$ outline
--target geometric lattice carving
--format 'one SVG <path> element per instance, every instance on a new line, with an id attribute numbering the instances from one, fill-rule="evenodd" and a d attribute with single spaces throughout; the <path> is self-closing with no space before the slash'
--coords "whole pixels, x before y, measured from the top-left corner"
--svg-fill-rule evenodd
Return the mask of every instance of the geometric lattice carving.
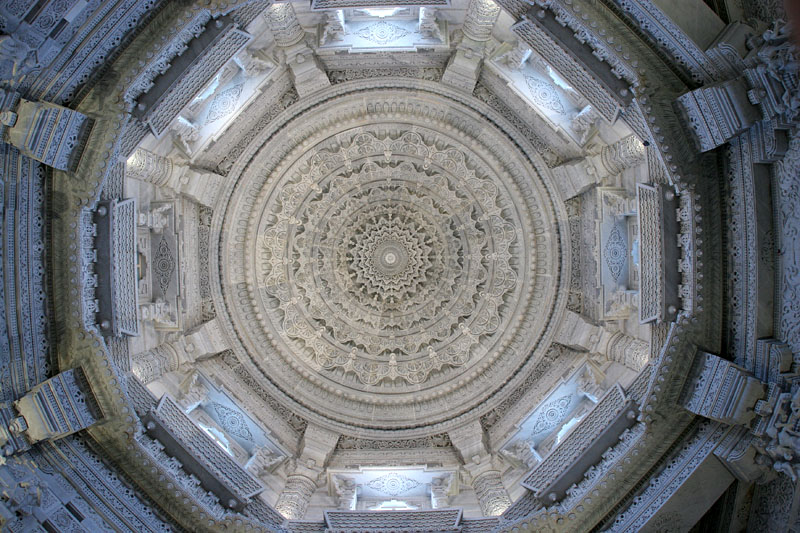
<path id="1" fill-rule="evenodd" d="M 640 236 L 640 267 L 641 271 L 640 292 L 640 322 L 643 323 L 662 318 L 664 283 L 661 273 L 662 263 L 662 244 L 663 236 L 661 232 L 661 196 L 657 188 L 637 183 L 638 212 Z"/>
<path id="2" fill-rule="evenodd" d="M 94 213 L 94 223 L 96 227 L 95 243 L 97 262 L 95 269 L 97 276 L 97 286 L 95 292 L 98 301 L 96 320 L 104 336 L 138 335 L 138 291 L 136 235 L 136 207 L 135 198 L 124 200 L 101 201 Z"/>
<path id="3" fill-rule="evenodd" d="M 640 290 L 639 307 L 641 323 L 657 320 L 675 320 L 680 302 L 678 287 L 680 280 L 678 269 L 679 256 L 678 245 L 677 200 L 673 190 L 665 186 L 651 186 L 637 182 L 637 194 L 640 252 Z"/>
<path id="4" fill-rule="evenodd" d="M 458 531 L 462 513 L 460 509 L 445 509 L 443 510 L 415 511 L 383 511 L 379 512 L 361 511 L 325 511 L 325 517 L 326 524 L 331 531 L 368 531 Z"/>
<path id="5" fill-rule="evenodd" d="M 313 10 L 319 10 L 338 9 L 356 7 L 380 7 L 385 6 L 389 7 L 404 6 L 430 6 L 434 5 L 449 6 L 451 0 L 311 0 L 311 6 Z"/>
<path id="6" fill-rule="evenodd" d="M 139 329 L 137 313 L 138 301 L 136 262 L 136 207 L 135 198 L 113 202 L 113 216 L 112 220 L 113 250 L 112 260 L 114 265 L 113 269 L 114 279 L 114 307 L 113 326 L 115 337 L 123 334 L 135 336 L 139 334 Z"/>

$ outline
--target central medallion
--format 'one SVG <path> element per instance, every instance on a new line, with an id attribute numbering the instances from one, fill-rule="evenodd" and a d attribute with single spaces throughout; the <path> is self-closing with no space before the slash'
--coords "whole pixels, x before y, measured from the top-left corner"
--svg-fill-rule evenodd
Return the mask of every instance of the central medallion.
<path id="1" fill-rule="evenodd" d="M 310 158 L 295 183 L 286 184 L 280 210 L 269 218 L 276 223 L 263 225 L 263 242 L 280 248 L 263 265 L 265 291 L 274 297 L 283 318 L 285 338 L 300 342 L 322 368 L 340 367 L 354 372 L 363 383 L 375 384 L 386 378 L 418 383 L 445 366 L 460 366 L 484 355 L 504 318 L 500 315 L 510 295 L 516 290 L 516 269 L 510 260 L 517 236 L 513 221 L 504 220 L 502 205 L 509 201 L 491 181 L 468 168 L 462 151 L 440 150 L 417 133 L 405 133 L 398 139 L 361 132 L 331 149 L 321 150 Z M 381 159 L 364 158 L 355 162 L 348 152 L 355 150 L 361 153 L 376 150 Z M 435 165 L 409 158 L 407 152 L 424 153 L 440 161 Z M 330 173 L 322 166 L 337 158 L 350 163 Z M 286 264 L 287 255 L 295 260 Z"/>
<path id="2" fill-rule="evenodd" d="M 380 89 L 349 97 L 333 96 L 314 110 L 314 120 L 302 114 L 274 136 L 265 130 L 230 173 L 234 184 L 221 238 L 223 294 L 235 333 L 233 350 L 249 368 L 326 418 L 352 424 L 412 427 L 440 419 L 456 405 L 468 409 L 481 404 L 531 360 L 545 353 L 538 343 L 546 333 L 557 289 L 559 254 L 551 202 L 536 168 L 516 145 L 470 108 L 428 91 L 423 96 Z"/>

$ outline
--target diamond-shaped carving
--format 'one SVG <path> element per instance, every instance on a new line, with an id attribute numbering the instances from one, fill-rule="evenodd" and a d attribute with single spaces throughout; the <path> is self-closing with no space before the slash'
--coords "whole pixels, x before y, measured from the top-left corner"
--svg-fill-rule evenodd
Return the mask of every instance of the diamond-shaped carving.
<path id="1" fill-rule="evenodd" d="M 209 113 L 204 124 L 208 124 L 230 114 L 235 111 L 238 100 L 243 88 L 244 83 L 240 83 L 217 94 L 211 104 Z"/>
<path id="2" fill-rule="evenodd" d="M 530 76 L 524 76 L 534 103 L 540 106 L 551 110 L 560 114 L 564 114 L 565 112 L 562 102 L 556 90 L 551 84 Z"/>
<path id="3" fill-rule="evenodd" d="M 174 258 L 166 240 L 163 236 L 159 243 L 156 255 L 154 259 L 153 266 L 155 276 L 158 281 L 162 294 L 166 295 L 176 266 Z"/>
<path id="4" fill-rule="evenodd" d="M 421 485 L 418 481 L 396 473 L 390 473 L 374 479 L 367 484 L 372 489 L 392 497 L 395 497 L 405 493 Z"/>
<path id="5" fill-rule="evenodd" d="M 220 424 L 225 431 L 234 436 L 242 438 L 251 441 L 253 440 L 253 436 L 249 429 L 244 417 L 240 412 L 215 402 L 211 404 L 218 415 Z"/>
<path id="6" fill-rule="evenodd" d="M 622 235 L 617 225 L 614 225 L 607 239 L 604 254 L 606 263 L 612 276 L 615 281 L 619 278 L 627 259 L 627 244 L 625 239 Z"/>
<path id="7" fill-rule="evenodd" d="M 410 33 L 403 28 L 382 20 L 360 29 L 357 33 L 359 36 L 380 45 L 384 45 L 403 37 Z"/>
<path id="8" fill-rule="evenodd" d="M 562 421 L 571 402 L 571 395 L 565 395 L 545 405 L 539 415 L 532 431 L 532 435 L 538 435 L 538 434 L 552 429 Z"/>

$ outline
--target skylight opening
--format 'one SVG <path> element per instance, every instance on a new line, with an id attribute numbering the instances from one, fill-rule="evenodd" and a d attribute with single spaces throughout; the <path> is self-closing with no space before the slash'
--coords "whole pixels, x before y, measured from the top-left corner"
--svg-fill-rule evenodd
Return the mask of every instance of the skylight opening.
<path id="1" fill-rule="evenodd" d="M 377 17 L 381 18 L 390 17 L 396 14 L 401 8 L 397 7 L 391 7 L 387 8 L 367 8 L 363 10 L 371 16 Z"/>
<path id="2" fill-rule="evenodd" d="M 387 511 L 410 510 L 417 510 L 419 507 L 411 505 L 404 501 L 403 501 L 393 499 L 382 502 L 369 510 Z"/>

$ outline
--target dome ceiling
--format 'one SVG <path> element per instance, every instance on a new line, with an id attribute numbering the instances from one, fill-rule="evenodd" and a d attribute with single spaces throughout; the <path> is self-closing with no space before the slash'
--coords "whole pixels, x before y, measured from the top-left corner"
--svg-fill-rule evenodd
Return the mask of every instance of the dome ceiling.
<path id="1" fill-rule="evenodd" d="M 478 417 L 504 396 L 495 393 L 515 375 L 522 379 L 549 347 L 548 328 L 563 299 L 561 236 L 556 210 L 564 210 L 550 194 L 549 171 L 521 135 L 482 103 L 427 82 L 383 79 L 379 85 L 368 81 L 334 87 L 306 104 L 305 110 L 275 120 L 254 140 L 232 168 L 226 209 L 217 209 L 219 248 L 220 309 L 229 310 L 227 328 L 238 340 L 233 349 L 250 371 L 321 418 L 325 424 L 389 429 L 414 428 L 453 419 L 453 405 Z"/>

